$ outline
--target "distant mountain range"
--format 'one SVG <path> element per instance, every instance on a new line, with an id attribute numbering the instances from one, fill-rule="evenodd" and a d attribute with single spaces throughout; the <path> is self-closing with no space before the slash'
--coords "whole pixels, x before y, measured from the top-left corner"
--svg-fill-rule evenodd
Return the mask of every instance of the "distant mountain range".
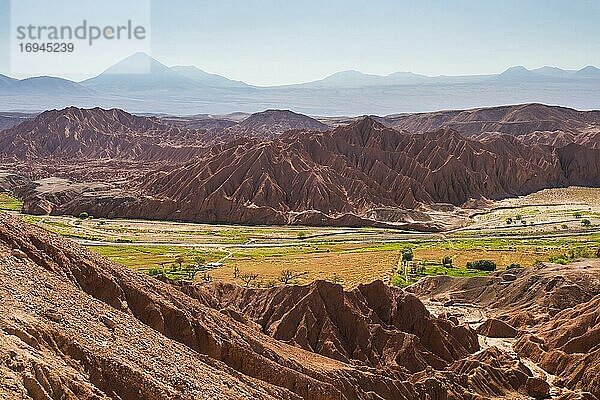
<path id="1" fill-rule="evenodd" d="M 164 113 L 179 115 L 206 113 L 254 112 L 272 108 L 283 108 L 314 115 L 350 115 L 432 111 L 444 109 L 459 109 L 507 104 L 536 102 L 585 109 L 600 109 L 600 69 L 590 66 L 577 70 L 564 70 L 554 67 L 545 67 L 529 70 L 521 66 L 512 67 L 499 74 L 431 77 L 407 72 L 397 72 L 386 76 L 365 74 L 358 71 L 342 71 L 317 81 L 292 85 L 265 87 L 254 86 L 203 71 L 195 66 L 178 66 L 168 67 L 144 53 L 136 53 L 111 67 L 96 77 L 80 82 L 53 77 L 36 77 L 20 80 L 0 75 L 0 111 L 36 111 L 73 105 L 83 107 L 118 107 L 131 112 Z"/>
<path id="2" fill-rule="evenodd" d="M 436 230 L 449 228 L 455 218 L 433 218 L 429 213 L 441 204 L 441 211 L 452 213 L 463 204 L 526 194 L 543 189 L 573 185 L 600 187 L 600 113 L 534 104 L 380 117 L 322 118 L 317 119 L 285 110 L 270 110 L 250 115 L 240 121 L 241 115 L 181 117 L 136 116 L 120 110 L 66 108 L 48 111 L 0 133 L 0 167 L 14 174 L 15 178 L 0 177 L 0 187 L 8 188 L 23 199 L 27 212 L 78 215 L 83 210 L 95 216 L 253 224 L 349 225 L 390 226 L 413 229 Z M 61 184 L 50 191 L 39 178 L 71 179 L 79 184 Z M 209 129 L 196 129 L 204 123 Z"/>
<path id="3" fill-rule="evenodd" d="M 191 92 L 208 88 L 238 88 L 249 87 L 245 83 L 230 80 L 221 76 L 207 73 L 193 66 L 176 66 L 170 68 L 143 53 L 136 53 L 108 69 L 96 77 L 80 82 L 81 86 L 105 93 L 115 93 L 128 95 L 142 93 L 150 91 L 166 91 L 175 94 L 183 92 Z"/>

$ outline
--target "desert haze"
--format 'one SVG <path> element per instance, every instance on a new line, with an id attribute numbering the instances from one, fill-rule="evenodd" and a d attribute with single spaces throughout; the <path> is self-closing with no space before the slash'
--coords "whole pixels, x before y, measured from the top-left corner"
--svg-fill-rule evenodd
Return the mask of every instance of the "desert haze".
<path id="1" fill-rule="evenodd" d="M 415 112 L 495 106 L 501 104 L 513 104 L 539 102 L 588 110 L 600 108 L 600 69 L 591 65 L 575 70 L 566 70 L 549 66 L 529 70 L 521 66 L 511 67 L 497 74 L 446 76 L 428 76 L 407 72 L 393 73 L 385 76 L 364 74 L 355 70 L 337 72 L 321 80 L 291 85 L 275 86 L 255 86 L 204 71 L 194 66 L 168 66 L 144 53 L 137 53 L 112 66 L 97 76 L 78 82 L 62 78 L 43 76 L 20 79 L 0 75 L 0 110 L 27 112 L 74 105 L 88 108 L 98 106 L 106 108 L 118 107 L 130 112 L 145 113 L 164 113 L 176 115 L 194 114 L 199 111 L 214 114 L 223 114 L 242 111 L 253 113 L 269 108 L 277 109 L 288 108 L 304 113 L 334 115 L 384 114 L 402 112 Z"/>

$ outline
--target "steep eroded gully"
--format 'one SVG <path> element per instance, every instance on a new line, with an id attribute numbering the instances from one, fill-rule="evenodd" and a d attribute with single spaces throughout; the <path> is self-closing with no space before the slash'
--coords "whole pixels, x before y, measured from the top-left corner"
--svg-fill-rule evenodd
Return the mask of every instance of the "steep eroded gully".
<path id="1" fill-rule="evenodd" d="M 478 332 L 479 354 L 495 347 L 524 365 L 533 375 L 530 394 L 540 398 L 586 398 L 595 399 L 594 395 L 585 390 L 567 378 L 558 379 L 556 374 L 548 370 L 550 364 L 553 368 L 559 361 L 552 361 L 552 356 L 540 357 L 538 353 L 528 351 L 528 343 L 541 343 L 541 347 L 549 351 L 543 341 L 535 336 L 545 329 L 538 324 L 550 324 L 554 318 L 570 312 L 576 315 L 583 313 L 589 322 L 594 320 L 586 311 L 577 312 L 577 308 L 591 308 L 586 304 L 599 289 L 595 276 L 600 263 L 594 260 L 584 261 L 569 266 L 543 265 L 517 274 L 518 278 L 515 283 L 504 281 L 495 277 L 480 279 L 435 277 L 425 279 L 409 289 L 420 297 L 424 305 L 432 314 L 467 324 Z M 510 307 L 514 302 L 512 296 L 521 289 L 529 291 L 524 303 Z M 588 344 L 591 358 L 594 345 Z M 555 300 L 558 296 L 562 299 L 559 305 Z M 519 328 L 513 328 L 510 323 L 515 324 Z M 585 329 L 578 328 L 583 334 Z"/>

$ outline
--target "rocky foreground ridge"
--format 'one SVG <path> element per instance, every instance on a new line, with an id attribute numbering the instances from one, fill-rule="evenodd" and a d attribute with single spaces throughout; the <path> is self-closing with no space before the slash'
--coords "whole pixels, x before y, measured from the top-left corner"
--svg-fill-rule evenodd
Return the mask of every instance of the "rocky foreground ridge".
<path id="1" fill-rule="evenodd" d="M 133 272 L 56 235 L 27 224 L 5 214 L 0 214 L 0 372 L 0 394 L 6 399 L 190 399 L 194 398 L 269 399 L 445 399 L 526 398 L 538 383 L 532 372 L 521 360 L 495 348 L 480 349 L 473 330 L 454 319 L 430 314 L 415 296 L 377 282 L 345 292 L 337 285 L 319 281 L 304 287 L 285 287 L 268 290 L 246 289 L 226 285 L 190 286 L 175 285 Z M 591 305 L 561 315 L 574 321 L 598 311 Z M 523 346 L 544 343 L 542 338 L 523 336 Z M 583 329 L 598 323 L 593 318 L 577 324 Z M 547 343 L 534 356 L 542 358 L 552 344 Z M 580 350 L 586 346 L 569 344 L 568 350 Z"/>

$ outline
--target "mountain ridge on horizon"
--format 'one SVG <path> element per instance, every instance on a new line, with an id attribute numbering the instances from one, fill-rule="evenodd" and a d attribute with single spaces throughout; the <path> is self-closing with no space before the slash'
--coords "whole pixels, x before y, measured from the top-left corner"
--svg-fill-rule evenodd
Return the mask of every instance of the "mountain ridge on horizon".
<path id="1" fill-rule="evenodd" d="M 208 76 L 219 77 L 231 82 L 235 82 L 247 86 L 259 88 L 271 88 L 308 85 L 342 77 L 369 79 L 391 78 L 400 76 L 416 79 L 439 79 L 446 78 L 500 76 L 518 70 L 524 73 L 534 73 L 542 75 L 550 75 L 547 71 L 553 71 L 557 74 L 564 73 L 572 75 L 577 73 L 586 74 L 597 74 L 600 80 L 600 68 L 590 64 L 584 66 L 579 69 L 567 69 L 556 66 L 548 65 L 529 69 L 521 65 L 510 66 L 498 73 L 451 74 L 428 75 L 412 71 L 396 71 L 386 74 L 366 73 L 354 68 L 336 71 L 318 79 L 294 83 L 264 85 L 248 83 L 242 80 L 234 80 L 218 73 L 211 73 L 194 64 L 168 66 L 145 52 L 137 52 L 117 62 L 93 77 L 81 80 L 74 80 L 64 77 L 49 75 L 31 76 L 24 78 L 16 78 L 0 73 L 0 86 L 4 80 L 21 81 L 34 78 L 53 78 L 80 84 L 90 81 L 106 73 L 113 74 L 113 71 L 135 59 L 138 64 L 148 63 L 152 74 L 156 66 L 167 69 L 185 76 L 185 70 L 192 71 Z M 133 72 L 119 72 L 123 74 L 137 74 L 141 72 L 131 71 Z"/>
<path id="2" fill-rule="evenodd" d="M 281 86 L 255 86 L 202 70 L 195 66 L 168 66 L 144 53 L 136 53 L 110 67 L 97 76 L 78 82 L 56 77 L 38 77 L 18 79 L 0 75 L 0 111 L 38 111 L 75 105 L 81 107 L 117 107 L 136 113 L 165 113 L 174 115 L 207 114 L 224 114 L 237 111 L 251 113 L 267 109 L 293 109 L 304 114 L 321 115 L 350 115 L 403 113 L 496 106 L 504 104 L 541 103 L 589 110 L 600 108 L 600 68 L 587 66 L 579 70 L 566 70 L 548 66 L 529 70 L 522 66 L 511 67 L 499 74 L 481 75 L 426 76 L 410 72 L 397 72 L 386 75 L 366 74 L 355 70 L 341 71 L 316 81 Z"/>

